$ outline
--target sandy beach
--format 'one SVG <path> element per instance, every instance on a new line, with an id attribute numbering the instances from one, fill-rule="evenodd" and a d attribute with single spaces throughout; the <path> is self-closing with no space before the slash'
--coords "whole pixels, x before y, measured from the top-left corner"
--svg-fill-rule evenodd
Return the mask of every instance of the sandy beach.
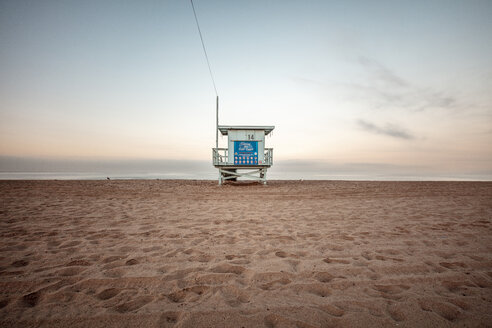
<path id="1" fill-rule="evenodd" d="M 218 186 L 216 181 L 170 180 L 105 181 L 0 181 L 0 327 L 375 327 L 444 327 L 453 326 L 492 327 L 492 182 L 359 182 L 337 181 L 270 181 L 269 185 L 245 184 Z"/>

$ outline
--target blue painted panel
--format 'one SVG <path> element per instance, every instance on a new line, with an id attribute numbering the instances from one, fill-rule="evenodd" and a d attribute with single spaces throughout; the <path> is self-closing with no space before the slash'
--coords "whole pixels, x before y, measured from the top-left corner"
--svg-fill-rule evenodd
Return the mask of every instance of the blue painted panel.
<path id="1" fill-rule="evenodd" d="M 258 165 L 258 141 L 234 141 L 234 165 Z"/>

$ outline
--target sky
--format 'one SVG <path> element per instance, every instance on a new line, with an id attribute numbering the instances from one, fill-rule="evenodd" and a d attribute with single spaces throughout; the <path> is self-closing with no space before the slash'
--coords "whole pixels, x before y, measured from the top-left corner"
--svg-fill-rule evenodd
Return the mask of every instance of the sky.
<path id="1" fill-rule="evenodd" d="M 220 98 L 220 124 L 257 125 L 275 125 L 275 131 L 266 139 L 267 147 L 274 147 L 273 176 L 291 178 L 386 177 L 492 180 L 492 1 L 459 0 L 391 1 L 267 1 L 193 0 Z M 217 175 L 211 163 L 211 149 L 215 144 L 215 94 L 189 0 L 135 1 L 0 1 L 0 171 L 78 171 L 103 169 L 109 174 L 114 167 L 132 167 L 134 171 L 167 173 L 182 170 L 198 172 L 194 177 Z M 224 147 L 227 140 L 224 136 L 218 142 Z"/>

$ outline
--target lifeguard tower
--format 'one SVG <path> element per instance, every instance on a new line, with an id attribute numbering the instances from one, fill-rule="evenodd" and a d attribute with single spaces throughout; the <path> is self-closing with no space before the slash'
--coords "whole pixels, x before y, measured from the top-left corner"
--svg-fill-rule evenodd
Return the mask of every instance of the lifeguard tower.
<path id="1" fill-rule="evenodd" d="M 228 180 L 235 181 L 241 177 L 261 182 L 266 185 L 266 174 L 267 170 L 273 163 L 273 148 L 265 148 L 265 136 L 273 132 L 274 126 L 242 126 L 218 125 L 217 128 L 221 134 L 228 137 L 228 148 L 213 148 L 213 164 L 219 171 L 219 185 Z"/>

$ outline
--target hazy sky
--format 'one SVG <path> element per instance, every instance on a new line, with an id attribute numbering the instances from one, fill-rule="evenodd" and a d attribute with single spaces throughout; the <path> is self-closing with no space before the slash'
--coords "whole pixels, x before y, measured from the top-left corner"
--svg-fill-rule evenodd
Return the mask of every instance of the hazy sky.
<path id="1" fill-rule="evenodd" d="M 268 1 L 194 0 L 221 101 L 220 124 L 276 125 L 273 136 L 267 139 L 267 146 L 274 147 L 274 159 L 281 162 L 326 163 L 333 165 L 361 165 L 397 168 L 411 167 L 451 174 L 478 174 L 492 178 L 492 1 L 453 0 L 433 1 Z M 0 156 L 58 158 L 157 159 L 211 161 L 211 148 L 215 143 L 215 97 L 189 1 L 16 1 L 0 1 Z"/>

